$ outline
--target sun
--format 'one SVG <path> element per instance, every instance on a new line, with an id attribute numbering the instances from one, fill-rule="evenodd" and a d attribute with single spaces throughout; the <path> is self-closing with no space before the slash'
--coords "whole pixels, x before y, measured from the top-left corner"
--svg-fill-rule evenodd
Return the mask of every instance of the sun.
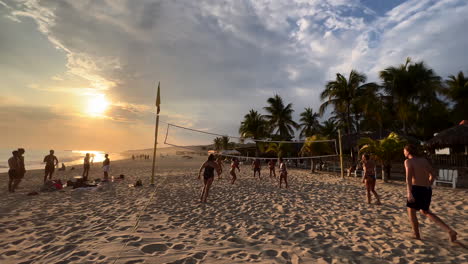
<path id="1" fill-rule="evenodd" d="M 99 117 L 104 115 L 109 106 L 109 102 L 103 94 L 98 94 L 96 95 L 91 95 L 93 96 L 88 99 L 86 110 L 87 114 L 94 117 Z"/>

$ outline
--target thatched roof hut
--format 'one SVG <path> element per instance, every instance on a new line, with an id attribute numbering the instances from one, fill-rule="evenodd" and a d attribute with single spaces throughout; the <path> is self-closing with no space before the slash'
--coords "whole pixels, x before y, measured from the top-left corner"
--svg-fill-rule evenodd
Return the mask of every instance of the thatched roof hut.
<path id="1" fill-rule="evenodd" d="M 444 130 L 437 134 L 431 139 L 426 143 L 427 147 L 431 149 L 454 148 L 459 148 L 464 146 L 468 146 L 468 120 L 463 120 L 460 124 L 451 128 Z"/>

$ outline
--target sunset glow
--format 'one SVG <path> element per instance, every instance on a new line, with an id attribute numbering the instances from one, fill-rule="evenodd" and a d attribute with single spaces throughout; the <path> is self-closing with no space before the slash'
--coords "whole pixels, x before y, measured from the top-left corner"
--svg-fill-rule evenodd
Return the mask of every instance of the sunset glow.
<path id="1" fill-rule="evenodd" d="M 88 99 L 86 110 L 87 114 L 93 117 L 100 117 L 104 116 L 105 113 L 109 106 L 109 102 L 103 94 L 97 94 L 99 95 L 94 95 Z"/>

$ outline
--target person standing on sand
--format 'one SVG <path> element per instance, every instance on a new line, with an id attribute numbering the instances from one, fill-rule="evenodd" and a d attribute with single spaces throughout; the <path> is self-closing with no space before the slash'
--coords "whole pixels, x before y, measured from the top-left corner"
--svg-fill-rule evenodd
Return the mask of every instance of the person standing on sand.
<path id="1" fill-rule="evenodd" d="M 421 240 L 418 220 L 416 215 L 417 209 L 425 216 L 444 230 L 448 232 L 449 236 L 451 242 L 455 242 L 457 238 L 457 232 L 455 231 L 446 224 L 436 215 L 429 209 L 432 196 L 432 191 L 431 187 L 436 177 L 432 167 L 425 158 L 417 156 L 417 148 L 413 145 L 406 145 L 403 151 L 406 158 L 407 158 L 404 163 L 406 172 L 407 192 L 407 207 L 408 214 L 413 230 L 413 238 Z"/>
<path id="2" fill-rule="evenodd" d="M 224 165 L 223 164 L 223 160 L 222 156 L 218 156 L 217 160 L 216 158 L 216 163 L 218 164 L 219 168 L 219 179 L 221 179 L 221 173 L 222 175 Z"/>
<path id="3" fill-rule="evenodd" d="M 214 172 L 216 170 L 218 174 L 218 177 L 220 177 L 221 170 L 218 164 L 215 160 L 215 156 L 212 154 L 210 154 L 207 161 L 204 162 L 200 168 L 198 175 L 198 179 L 200 179 L 202 170 L 204 169 L 204 175 L 203 173 L 204 181 L 204 185 L 200 200 L 201 203 L 206 203 L 209 193 L 210 189 L 215 177 Z"/>
<path id="4" fill-rule="evenodd" d="M 13 151 L 12 153 L 12 157 L 9 158 L 8 163 L 9 167 L 8 176 L 9 174 L 8 191 L 10 192 L 14 192 L 14 184 L 18 177 L 19 167 L 18 151 Z"/>
<path id="5" fill-rule="evenodd" d="M 379 197 L 376 191 L 375 190 L 376 179 L 375 170 L 376 165 L 375 165 L 374 161 L 371 160 L 369 154 L 366 154 L 362 155 L 362 161 L 363 175 L 362 182 L 365 183 L 367 194 L 367 200 L 369 205 L 371 202 L 371 192 L 373 193 L 376 199 L 376 204 L 379 205 L 381 204 Z"/>
<path id="6" fill-rule="evenodd" d="M 87 152 L 84 159 L 83 168 L 83 172 L 82 177 L 83 175 L 83 180 L 86 181 L 88 180 L 88 178 L 90 167 L 90 154 L 88 153 Z"/>
<path id="7" fill-rule="evenodd" d="M 272 178 L 272 175 L 276 180 L 276 174 L 275 169 L 276 161 L 273 159 L 271 159 L 268 164 L 270 172 L 270 178 Z"/>
<path id="8" fill-rule="evenodd" d="M 237 158 L 233 158 L 231 164 L 230 174 L 232 177 L 231 185 L 232 183 L 233 185 L 236 180 L 237 179 L 235 169 L 237 168 L 240 173 L 239 162 Z"/>
<path id="9" fill-rule="evenodd" d="M 18 151 L 18 157 L 17 155 L 18 161 L 18 167 L 17 176 L 13 184 L 12 190 L 16 190 L 18 186 L 24 177 L 25 173 L 26 173 L 24 157 L 25 149 L 23 148 L 19 148 Z"/>
<path id="10" fill-rule="evenodd" d="M 108 154 L 105 154 L 105 160 L 103 162 L 103 167 L 104 177 L 103 181 L 106 182 L 108 181 L 108 173 L 110 170 L 110 159 L 108 158 Z"/>
<path id="11" fill-rule="evenodd" d="M 255 159 L 252 163 L 253 175 L 254 179 L 256 176 L 257 171 L 258 173 L 259 179 L 261 179 L 261 173 L 260 175 L 261 167 L 261 163 L 259 159 Z"/>
<path id="12" fill-rule="evenodd" d="M 44 157 L 44 158 L 43 162 L 46 163 L 45 168 L 44 183 L 46 182 L 47 178 L 47 176 L 49 176 L 49 180 L 51 180 L 55 170 L 55 168 L 58 164 L 59 163 L 57 158 L 54 154 L 54 150 L 50 150 L 50 154 Z"/>
<path id="13" fill-rule="evenodd" d="M 286 186 L 286 188 L 288 188 L 287 175 L 288 177 L 287 169 L 286 165 L 281 157 L 279 159 L 280 166 L 279 164 L 280 173 L 280 177 L 279 182 L 280 180 L 279 187 L 280 188 L 281 188 L 283 179 L 284 179 Z"/>

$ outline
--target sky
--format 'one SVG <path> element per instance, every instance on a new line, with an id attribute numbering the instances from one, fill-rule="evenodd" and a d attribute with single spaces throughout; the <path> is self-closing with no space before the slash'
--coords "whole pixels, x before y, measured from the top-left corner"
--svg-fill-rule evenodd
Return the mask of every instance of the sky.
<path id="1" fill-rule="evenodd" d="M 316 112 L 321 104 L 319 96 L 326 82 L 333 79 L 338 72 L 347 75 L 352 68 L 366 74 L 369 81 L 378 81 L 378 72 L 389 66 L 403 64 L 408 56 L 414 61 L 423 61 L 443 78 L 461 71 L 468 72 L 467 46 L 468 1 L 464 0 L 246 0 L 239 1 L 206 0 L 79 0 L 0 0 L 0 138 L 0 148 L 15 148 L 19 146 L 36 149 L 90 149 L 114 151 L 152 147 L 154 137 L 155 101 L 157 83 L 161 82 L 161 120 L 190 128 L 238 136 L 238 126 L 250 108 L 262 112 L 268 97 L 278 94 L 288 103 L 292 103 L 296 121 L 305 107 L 312 107 Z M 180 144 L 190 144 L 190 136 L 178 139 Z M 161 123 L 160 142 L 165 133 L 165 123 Z"/>

